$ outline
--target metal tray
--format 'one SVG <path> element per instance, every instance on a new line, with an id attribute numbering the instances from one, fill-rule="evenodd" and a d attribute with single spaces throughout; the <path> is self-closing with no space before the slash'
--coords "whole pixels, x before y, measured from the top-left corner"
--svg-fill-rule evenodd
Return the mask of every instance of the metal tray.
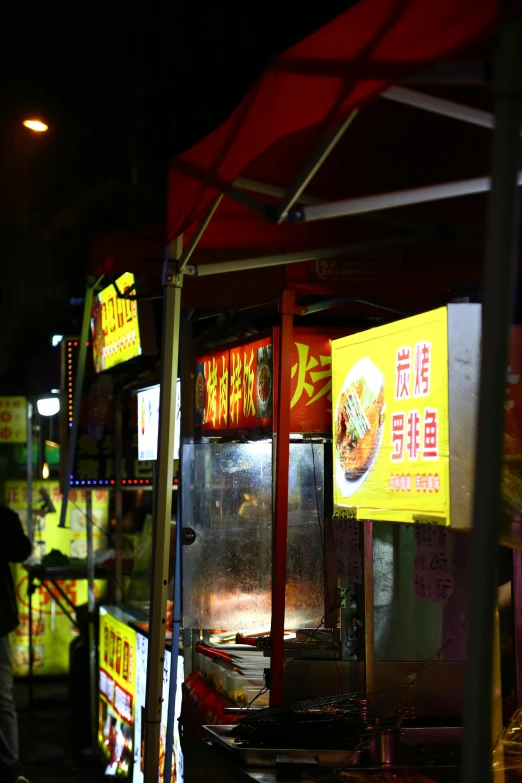
<path id="1" fill-rule="evenodd" d="M 207 725 L 203 728 L 213 744 L 224 748 L 229 752 L 233 754 L 236 759 L 246 766 L 259 767 L 274 767 L 278 756 L 295 759 L 297 763 L 301 760 L 305 762 L 312 757 L 317 757 L 319 765 L 329 767 L 354 767 L 360 762 L 360 751 L 313 749 L 284 749 L 250 748 L 237 744 L 232 734 L 233 725 Z"/>

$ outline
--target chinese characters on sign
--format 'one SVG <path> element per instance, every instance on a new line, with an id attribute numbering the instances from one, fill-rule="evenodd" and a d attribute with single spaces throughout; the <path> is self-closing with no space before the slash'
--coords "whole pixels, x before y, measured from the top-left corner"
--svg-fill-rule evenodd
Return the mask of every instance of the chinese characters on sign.
<path id="1" fill-rule="evenodd" d="M 395 411 L 392 415 L 391 440 L 391 462 L 403 462 L 405 458 L 410 461 L 417 461 L 422 453 L 422 460 L 438 460 L 438 410 L 427 407 L 411 409 L 408 413 Z M 427 341 L 415 344 L 413 372 L 411 359 L 412 353 L 410 346 L 403 346 L 397 350 L 395 372 L 395 400 L 425 398 L 429 396 L 430 387 L 431 345 Z M 415 485 L 416 491 L 426 491 L 426 487 L 421 485 L 421 476 L 417 475 Z M 430 472 L 430 491 L 439 491 L 440 483 L 437 476 L 437 486 L 432 485 L 434 478 Z M 403 485 L 396 487 L 396 476 L 392 475 L 389 488 L 404 489 Z M 408 492 L 411 488 L 411 476 L 407 474 Z M 412 394 L 412 374 L 415 380 Z"/>
<path id="2" fill-rule="evenodd" d="M 450 533 L 447 529 L 434 524 L 416 523 L 414 529 L 416 544 L 416 552 L 414 560 L 414 594 L 418 599 L 429 600 L 442 604 L 446 603 L 453 593 L 454 585 L 451 564 Z"/>
<path id="3" fill-rule="evenodd" d="M 136 681 L 136 632 L 124 623 L 117 619 L 105 610 L 101 610 L 99 623 L 100 653 L 98 743 L 108 763 L 106 774 L 114 776 L 129 776 L 133 762 L 133 731 L 135 707 Z"/>
<path id="4" fill-rule="evenodd" d="M 221 431 L 271 425 L 272 419 L 272 402 L 274 394 L 275 376 L 272 364 L 272 342 L 269 338 L 197 359 L 195 370 L 195 421 L 203 430 L 214 430 Z M 304 327 L 294 329 L 294 341 L 292 353 L 290 426 L 292 432 L 329 432 L 331 425 L 332 395 L 331 352 L 331 338 L 341 336 L 340 330 L 318 330 Z"/>
<path id="5" fill-rule="evenodd" d="M 331 403 L 331 354 L 315 356 L 310 353 L 310 345 L 304 343 L 294 342 L 297 353 L 297 361 L 292 367 L 292 379 L 296 379 L 291 402 L 291 408 L 294 408 L 306 393 L 307 399 L 305 405 L 311 405 L 325 394 Z"/>
<path id="6" fill-rule="evenodd" d="M 332 520 L 334 536 L 336 561 L 337 567 L 337 576 L 341 578 L 356 584 L 362 584 L 362 561 L 360 549 L 360 541 L 359 524 L 356 520 L 341 516 L 336 517 Z"/>
<path id="7" fill-rule="evenodd" d="M 399 251 L 376 254 L 369 254 L 365 257 L 359 259 L 355 258 L 334 258 L 320 259 L 315 262 L 316 273 L 319 278 L 331 282 L 337 281 L 342 282 L 369 280 L 393 280 L 400 276 L 402 269 L 402 257 Z"/>
<path id="8" fill-rule="evenodd" d="M 206 357 L 197 360 L 195 376 L 195 416 L 197 425 L 202 425 L 203 429 L 222 430 L 227 429 L 229 417 L 229 350 Z"/>
<path id="9" fill-rule="evenodd" d="M 138 317 L 137 304 L 136 300 L 126 299 L 119 296 L 114 286 L 110 285 L 99 293 L 94 302 L 91 321 L 94 360 L 96 372 L 101 372 L 142 354 Z M 121 295 L 135 285 L 134 275 L 126 272 L 115 281 Z"/>
<path id="10" fill-rule="evenodd" d="M 249 344 L 222 351 L 196 360 L 195 377 L 195 416 L 196 424 L 202 427 L 202 431 L 223 431 L 231 429 L 248 429 L 260 426 L 266 426 L 271 422 L 272 408 L 272 347 L 270 337 Z"/>
<path id="11" fill-rule="evenodd" d="M 25 397 L 15 396 L 17 397 L 0 397 L 0 443 L 26 443 L 27 439 L 27 405 Z"/>
<path id="12" fill-rule="evenodd" d="M 337 340 L 332 342 L 332 359 L 334 467 L 334 500 L 336 510 L 354 506 L 360 518 L 390 521 L 412 522 L 416 513 L 430 514 L 448 525 L 450 511 L 449 478 L 448 369 L 447 309 L 441 309 Z"/>
<path id="13" fill-rule="evenodd" d="M 298 327 L 294 329 L 294 344 L 292 354 L 291 385 L 291 432 L 329 432 L 331 428 L 332 406 L 331 339 L 346 335 L 346 330 L 324 330 Z"/>

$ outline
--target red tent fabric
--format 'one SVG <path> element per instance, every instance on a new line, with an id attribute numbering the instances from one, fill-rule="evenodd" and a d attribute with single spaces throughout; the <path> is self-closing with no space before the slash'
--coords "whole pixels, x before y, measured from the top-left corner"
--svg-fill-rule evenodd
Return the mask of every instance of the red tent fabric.
<path id="1" fill-rule="evenodd" d="M 260 179 L 265 182 L 289 186 L 327 131 L 345 119 L 353 109 L 366 103 L 390 85 L 486 36 L 497 20 L 498 0 L 440 0 L 432 4 L 422 0 L 362 0 L 358 4 L 275 59 L 230 117 L 208 137 L 172 161 L 169 182 L 167 241 L 191 228 L 206 212 L 216 196 L 240 176 Z M 212 222 L 219 225 L 222 216 L 236 217 L 236 241 L 230 242 L 230 231 L 226 232 L 229 247 L 290 247 L 295 242 L 307 244 L 309 238 L 287 226 L 270 226 L 261 218 L 247 214 L 241 206 L 227 204 L 225 197 L 209 227 L 204 243 L 208 246 L 213 235 Z"/>
<path id="2" fill-rule="evenodd" d="M 488 130 L 380 99 L 372 100 L 389 84 L 420 71 L 434 61 L 464 50 L 493 31 L 497 14 L 497 0 L 443 0 L 428 5 L 424 0 L 362 0 L 355 6 L 275 60 L 231 116 L 217 131 L 171 162 L 167 227 L 101 237 L 91 253 L 91 271 L 116 275 L 126 270 L 160 279 L 165 243 L 182 232 L 185 245 L 216 195 L 239 176 L 287 189 L 328 130 L 364 102 L 364 108 L 306 189 L 326 201 L 488 174 L 490 135 Z M 208 278 L 186 278 L 183 291 L 184 306 L 203 308 L 270 301 L 285 284 L 304 294 L 391 297 L 399 306 L 426 309 L 441 302 L 452 284 L 476 281 L 480 275 L 481 241 L 455 244 L 450 235 L 483 223 L 486 197 L 476 196 L 405 208 L 384 216 L 359 216 L 294 225 L 288 222 L 276 225 L 225 195 L 199 242 L 191 264 L 323 248 L 405 236 L 419 229 L 437 237 L 430 241 L 376 257 L 362 253 L 341 276 L 326 278 L 319 270 L 320 261 Z M 487 109 L 488 91 L 482 86 L 458 91 L 453 86 L 441 96 Z M 261 201 L 276 203 L 276 199 L 254 194 Z M 393 264 L 382 271 L 391 256 Z"/>

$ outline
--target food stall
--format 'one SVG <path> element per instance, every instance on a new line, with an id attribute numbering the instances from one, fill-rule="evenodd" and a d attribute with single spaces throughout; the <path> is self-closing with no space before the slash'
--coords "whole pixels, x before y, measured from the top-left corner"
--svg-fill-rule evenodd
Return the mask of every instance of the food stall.
<path id="1" fill-rule="evenodd" d="M 96 499 L 102 493 L 106 500 L 106 539 L 97 552 L 95 536 L 91 556 L 94 577 L 102 564 L 113 571 L 112 590 L 100 607 L 99 629 L 93 622 L 97 615 L 95 601 L 103 596 L 90 594 L 90 665 L 99 660 L 99 668 L 91 678 L 95 690 L 90 696 L 96 738 L 95 745 L 103 771 L 110 776 L 139 779 L 141 742 L 134 737 L 141 732 L 141 712 L 144 695 L 143 677 L 146 672 L 148 613 L 150 594 L 152 539 L 153 436 L 148 430 L 154 427 L 152 397 L 158 386 L 149 386 L 156 376 L 154 315 L 146 281 L 135 281 L 133 274 L 125 273 L 112 278 L 109 274 L 88 298 L 88 316 L 84 317 L 84 334 L 62 341 L 62 386 L 65 403 L 62 414 L 63 431 L 68 435 L 63 469 L 69 512 L 73 516 L 78 496 L 91 500 L 92 508 L 87 514 L 90 531 L 96 531 L 97 514 Z M 168 709 L 162 730 L 163 748 L 181 780 L 182 768 L 175 710 Z M 165 653 L 165 704 L 169 705 L 170 671 L 170 638 Z M 69 518 L 62 513 L 60 533 L 66 534 Z M 176 656 L 173 681 L 183 676 Z M 138 422 L 138 412 L 147 401 L 147 417 Z M 169 635 L 172 628 L 172 607 L 168 619 Z M 140 288 L 139 303 L 134 296 L 137 283 Z M 174 477 L 171 491 L 176 492 L 178 480 Z M 175 514 L 171 528 L 175 536 Z"/>
<path id="2" fill-rule="evenodd" d="M 272 546 L 272 515 L 275 438 L 274 431 L 277 418 L 277 373 L 272 361 L 276 339 L 269 335 L 243 344 L 233 344 L 194 359 L 194 394 L 196 437 L 184 442 L 182 450 L 182 491 L 183 531 L 192 531 L 183 549 L 183 621 L 185 633 L 197 636 L 194 648 L 199 659 L 193 669 L 216 685 L 218 690 L 233 703 L 268 702 L 270 688 L 264 677 L 263 641 L 270 645 Z M 325 598 L 324 533 L 326 444 L 329 438 L 331 397 L 330 340 L 327 330 L 296 328 L 292 350 L 292 383 L 289 488 L 289 553 L 287 591 L 287 622 L 295 647 L 307 648 L 307 634 L 321 624 L 323 616 L 332 612 Z M 236 653 L 253 672 L 248 681 L 231 677 L 223 684 L 223 668 L 205 660 L 221 648 L 226 661 L 230 638 L 246 640 Z M 331 638 L 319 647 L 330 657 L 336 640 Z M 221 634 L 212 634 L 210 629 L 223 629 Z M 335 586 L 326 591 L 333 595 Z"/>
<path id="3" fill-rule="evenodd" d="M 492 192 L 486 259 L 482 281 L 484 303 L 479 401 L 481 436 L 491 447 L 477 450 L 470 572 L 472 583 L 466 663 L 455 682 L 461 682 L 464 667 L 467 679 L 464 778 L 468 783 L 489 779 L 493 730 L 491 637 L 494 626 L 494 557 L 500 514 L 500 482 L 511 263 L 518 250 L 518 235 L 514 229 L 520 140 L 520 102 L 516 88 L 520 65 L 520 26 L 516 15 L 501 19 L 495 115 L 483 111 L 491 96 L 480 69 L 458 57 L 463 50 L 479 43 L 475 52 L 480 61 L 492 53 L 491 33 L 499 18 L 495 2 L 391 3 L 384 0 L 362 0 L 328 25 L 277 58 L 229 119 L 206 139 L 171 162 L 168 224 L 169 258 L 164 267 L 164 330 L 160 414 L 158 497 L 154 522 L 156 543 L 147 693 L 146 780 L 151 783 L 157 775 L 159 746 L 158 699 L 162 685 L 163 628 L 171 488 L 170 462 L 182 297 L 190 298 L 190 286 L 204 289 L 206 276 L 224 274 L 254 286 L 268 286 L 266 269 L 301 264 L 280 302 L 280 349 L 273 548 L 271 700 L 280 705 L 283 693 L 284 637 L 290 431 L 291 328 L 297 312 L 328 271 L 358 258 L 337 294 L 350 302 L 350 317 L 368 318 L 371 301 L 392 311 L 427 312 L 448 302 L 454 284 L 470 285 L 481 279 L 484 193 Z M 372 572 L 364 568 L 366 634 L 370 640 L 374 623 Z M 381 551 L 391 553 L 404 529 L 386 524 Z M 385 581 L 378 592 L 382 607 L 388 604 L 387 637 L 397 621 Z M 362 543 L 367 564 L 372 559 L 375 527 L 363 526 Z M 389 254 L 372 268 L 386 268 L 386 274 L 364 275 L 363 266 L 372 266 L 374 252 Z M 407 491 L 406 469 L 393 472 L 394 491 Z M 365 643 L 363 680 L 371 681 L 372 649 Z M 382 578 L 390 573 L 401 586 L 401 571 L 390 567 L 390 558 L 383 557 Z M 494 129 L 493 164 L 489 164 L 488 129 Z M 457 55 L 449 67 L 439 61 Z M 346 526 L 352 538 L 358 537 L 353 526 Z M 392 251 L 402 250 L 397 264 Z M 430 470 L 425 470 L 428 493 Z M 293 276 L 285 270 L 285 284 Z"/>

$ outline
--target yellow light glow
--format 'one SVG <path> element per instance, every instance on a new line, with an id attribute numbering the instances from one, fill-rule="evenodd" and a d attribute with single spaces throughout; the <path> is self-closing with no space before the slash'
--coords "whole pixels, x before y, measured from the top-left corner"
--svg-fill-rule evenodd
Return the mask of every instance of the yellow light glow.
<path id="1" fill-rule="evenodd" d="M 44 132 L 48 130 L 48 125 L 37 119 L 27 119 L 23 121 L 23 125 L 27 128 L 35 132 Z"/>
<path id="2" fill-rule="evenodd" d="M 50 473 L 49 466 L 47 462 L 44 462 L 42 468 L 42 478 L 45 480 L 49 478 Z"/>

